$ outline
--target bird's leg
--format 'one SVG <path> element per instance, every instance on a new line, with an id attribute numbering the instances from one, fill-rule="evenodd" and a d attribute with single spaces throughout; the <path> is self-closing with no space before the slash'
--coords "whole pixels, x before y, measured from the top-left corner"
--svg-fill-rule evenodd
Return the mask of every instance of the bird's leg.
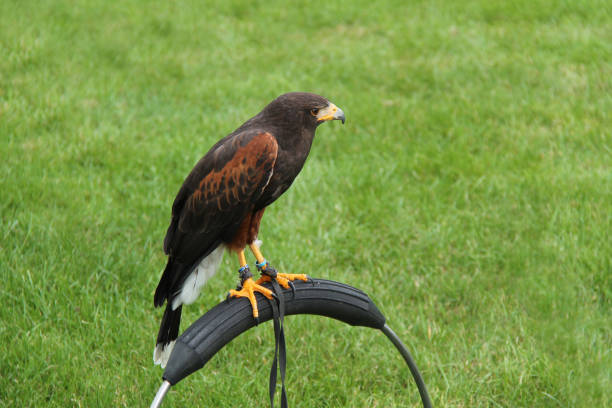
<path id="1" fill-rule="evenodd" d="M 253 281 L 252 276 L 243 251 L 242 249 L 238 254 L 240 266 L 239 270 L 240 284 L 236 290 L 229 290 L 229 297 L 244 297 L 248 298 L 251 304 L 254 318 L 258 319 L 259 315 L 257 303 L 255 296 L 255 292 L 259 292 L 269 299 L 273 298 L 273 292 L 270 290 Z"/>
<path id="2" fill-rule="evenodd" d="M 258 247 L 254 243 L 249 245 L 257 261 L 256 266 L 262 275 L 256 282 L 258 284 L 269 282 L 274 279 L 282 286 L 286 289 L 294 289 L 293 286 L 292 281 L 297 280 L 308 281 L 308 276 L 304 274 L 292 274 L 278 273 L 265 259 Z"/>

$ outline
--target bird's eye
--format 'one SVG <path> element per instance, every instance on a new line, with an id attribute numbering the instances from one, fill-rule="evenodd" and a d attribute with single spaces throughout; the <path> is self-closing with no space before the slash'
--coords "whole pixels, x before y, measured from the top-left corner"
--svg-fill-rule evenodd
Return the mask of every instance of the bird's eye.
<path id="1" fill-rule="evenodd" d="M 314 108 L 316 109 L 311 109 L 310 113 L 311 113 L 312 116 L 317 116 L 319 112 L 319 109 Z"/>

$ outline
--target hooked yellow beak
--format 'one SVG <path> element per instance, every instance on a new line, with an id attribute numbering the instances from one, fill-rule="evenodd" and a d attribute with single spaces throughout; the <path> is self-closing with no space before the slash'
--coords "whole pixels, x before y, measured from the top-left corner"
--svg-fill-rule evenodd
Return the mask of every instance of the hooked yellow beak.
<path id="1" fill-rule="evenodd" d="M 320 109 L 316 117 L 318 122 L 333 120 L 341 120 L 344 125 L 345 121 L 345 116 L 343 111 L 331 102 L 326 108 Z"/>

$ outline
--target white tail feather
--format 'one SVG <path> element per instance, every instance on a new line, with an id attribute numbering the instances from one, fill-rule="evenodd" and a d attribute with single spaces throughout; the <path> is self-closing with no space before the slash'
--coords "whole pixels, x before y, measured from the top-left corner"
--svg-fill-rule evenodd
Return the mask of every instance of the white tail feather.
<path id="1" fill-rule="evenodd" d="M 199 295 L 201 289 L 207 281 L 209 279 L 215 274 L 222 259 L 225 246 L 221 245 L 201 261 L 201 262 L 187 278 L 184 283 L 178 295 L 172 300 L 172 309 L 175 310 L 181 305 L 187 305 L 193 303 Z"/>
<path id="2" fill-rule="evenodd" d="M 157 344 L 155 348 L 153 358 L 154 364 L 159 365 L 163 368 L 165 368 L 175 343 L 175 341 L 168 343 L 164 348 L 161 344 Z"/>

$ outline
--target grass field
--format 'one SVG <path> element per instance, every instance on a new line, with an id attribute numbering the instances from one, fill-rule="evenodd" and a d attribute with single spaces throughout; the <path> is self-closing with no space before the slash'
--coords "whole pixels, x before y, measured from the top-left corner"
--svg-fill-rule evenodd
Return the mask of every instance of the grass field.
<path id="1" fill-rule="evenodd" d="M 0 351 L 0 406 L 148 406 L 161 382 L 162 371 L 151 362 L 161 311 L 153 309 L 153 293 L 166 260 L 161 247 L 174 197 L 185 175 L 210 146 L 283 92 L 301 90 L 323 94 L 346 111 L 347 124 L 331 123 L 320 127 L 308 163 L 290 191 L 266 211 L 261 234 L 266 255 L 279 269 L 347 282 L 368 292 L 415 356 L 436 407 L 603 407 L 612 405 L 612 8 L 609 1 L 440 1 L 262 2 L 248 6 L 237 0 L 209 4 L 174 1 L 0 1 Z M 421 401 L 402 359 L 380 333 L 317 317 L 301 316 L 287 318 L 289 400 L 292 407 L 418 407 Z M 163 406 L 266 406 L 268 373 L 274 348 L 271 324 L 267 323 L 234 340 L 203 369 L 172 388 Z M 237 284 L 236 260 L 226 255 L 219 274 L 183 316 L 183 330 Z"/>

